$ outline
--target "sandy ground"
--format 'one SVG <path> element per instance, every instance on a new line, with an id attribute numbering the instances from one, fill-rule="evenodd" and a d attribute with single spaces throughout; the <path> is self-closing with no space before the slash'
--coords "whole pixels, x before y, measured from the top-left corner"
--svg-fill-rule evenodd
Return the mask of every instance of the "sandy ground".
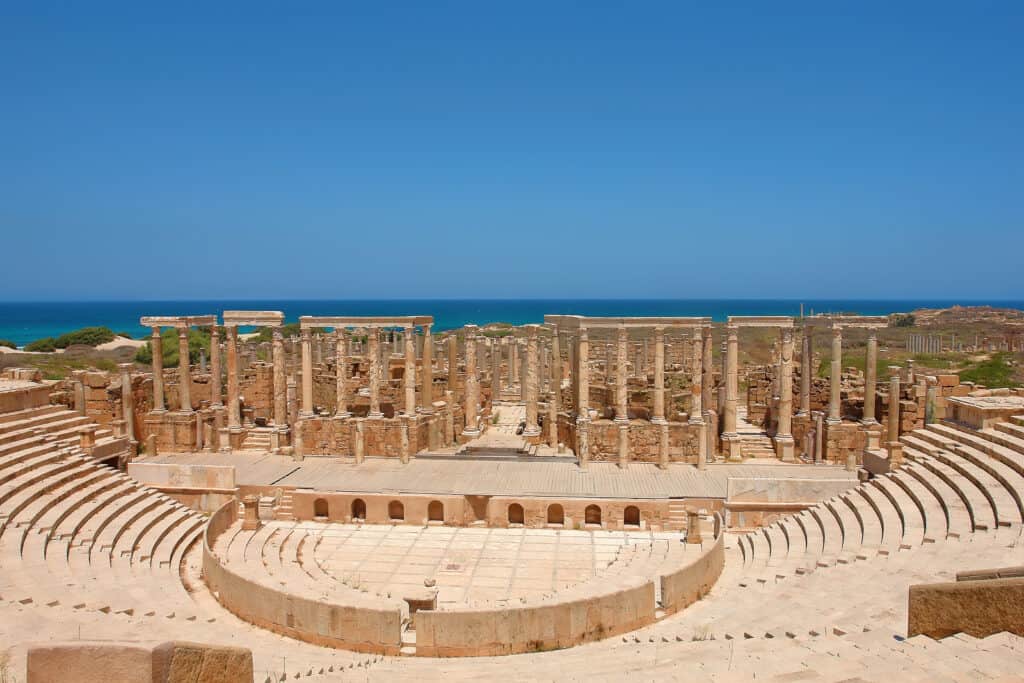
<path id="1" fill-rule="evenodd" d="M 138 340 L 118 337 L 113 340 L 95 347 L 98 351 L 109 351 L 124 347 L 139 348 L 148 343 L 144 340 Z M 0 353 L 30 353 L 43 355 L 50 352 L 31 352 L 20 349 L 12 349 L 8 347 L 0 347 Z M 63 353 L 64 349 L 57 349 L 54 353 Z"/>

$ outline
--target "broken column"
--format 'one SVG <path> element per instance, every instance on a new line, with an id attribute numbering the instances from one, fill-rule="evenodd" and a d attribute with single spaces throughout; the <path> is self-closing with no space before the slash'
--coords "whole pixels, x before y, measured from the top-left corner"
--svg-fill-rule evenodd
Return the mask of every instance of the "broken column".
<path id="1" fill-rule="evenodd" d="M 131 374 L 134 364 L 130 363 L 122 363 L 117 366 L 121 369 L 122 413 L 125 423 L 126 435 L 131 443 L 135 443 L 134 416 L 134 400 L 131 383 Z"/>
<path id="2" fill-rule="evenodd" d="M 793 346 L 792 329 L 784 328 L 781 333 L 782 339 L 780 354 L 779 373 L 780 380 L 777 428 L 775 438 L 776 454 L 783 462 L 791 462 L 795 461 L 794 450 L 794 439 L 792 435 L 792 364 Z"/>

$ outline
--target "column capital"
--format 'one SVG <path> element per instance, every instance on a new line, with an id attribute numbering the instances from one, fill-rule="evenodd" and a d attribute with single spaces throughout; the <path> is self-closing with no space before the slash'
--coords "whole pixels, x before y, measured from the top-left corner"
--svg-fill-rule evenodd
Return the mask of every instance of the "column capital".
<path id="1" fill-rule="evenodd" d="M 272 339 L 275 343 L 279 341 L 283 342 L 283 332 L 280 326 L 276 326 L 272 328 Z"/>
<path id="2" fill-rule="evenodd" d="M 726 327 L 727 331 L 728 340 L 731 341 L 738 338 L 738 334 L 739 328 L 735 323 L 727 323 Z"/>
<path id="3" fill-rule="evenodd" d="M 889 365 L 891 366 L 887 366 L 890 375 L 890 379 L 899 379 L 902 373 L 902 367 L 894 365 Z"/>
<path id="4" fill-rule="evenodd" d="M 312 337 L 312 331 L 308 328 L 302 328 L 301 331 L 301 337 L 303 341 L 311 341 Z"/>
<path id="5" fill-rule="evenodd" d="M 127 362 L 125 363 L 119 363 L 118 366 L 122 371 L 129 372 L 134 369 L 134 362 Z"/>
<path id="6" fill-rule="evenodd" d="M 162 326 L 152 326 L 151 329 L 151 337 L 156 338 L 161 338 L 162 334 Z"/>
<path id="7" fill-rule="evenodd" d="M 189 328 L 184 326 L 177 328 L 178 332 L 179 339 L 183 338 L 187 338 L 189 330 Z"/>
<path id="8" fill-rule="evenodd" d="M 842 338 L 842 326 L 836 323 L 832 325 L 831 330 L 833 338 Z"/>

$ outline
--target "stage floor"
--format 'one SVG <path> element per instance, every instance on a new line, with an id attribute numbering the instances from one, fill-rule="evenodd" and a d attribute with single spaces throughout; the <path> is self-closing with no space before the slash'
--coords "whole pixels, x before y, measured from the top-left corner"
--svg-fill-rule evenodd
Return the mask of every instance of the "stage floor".
<path id="1" fill-rule="evenodd" d="M 236 484 L 244 486 L 277 486 L 360 493 L 397 493 L 446 495 L 549 496 L 615 499 L 726 498 L 728 478 L 848 480 L 855 486 L 856 474 L 838 466 L 785 464 L 772 460 L 732 464 L 710 464 L 702 471 L 685 464 L 672 464 L 664 471 L 649 463 L 632 463 L 625 470 L 610 462 L 592 462 L 583 470 L 570 458 L 497 458 L 488 456 L 424 454 L 416 456 L 405 466 L 396 458 L 369 457 L 358 466 L 352 458 L 308 457 L 298 463 L 287 456 L 247 453 L 178 453 L 140 459 L 139 462 L 193 465 L 233 465 L 236 469 Z"/>

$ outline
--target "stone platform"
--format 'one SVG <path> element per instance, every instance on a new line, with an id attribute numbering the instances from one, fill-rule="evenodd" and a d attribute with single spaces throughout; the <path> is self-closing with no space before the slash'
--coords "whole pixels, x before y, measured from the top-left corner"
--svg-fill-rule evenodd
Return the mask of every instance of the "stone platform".
<path id="1" fill-rule="evenodd" d="M 787 465 L 771 459 L 764 464 L 710 464 L 702 471 L 686 464 L 673 464 L 663 471 L 652 464 L 636 463 L 624 470 L 611 463 L 593 462 L 585 469 L 578 468 L 574 458 L 497 457 L 452 455 L 418 455 L 405 465 L 395 458 L 367 458 L 358 466 L 352 458 L 317 457 L 297 462 L 288 457 L 268 454 L 245 454 L 195 453 L 145 458 L 142 462 L 188 465 L 232 465 L 236 467 L 236 482 L 239 486 L 296 488 L 363 493 L 512 496 L 618 499 L 726 498 L 730 478 L 769 478 L 849 481 L 854 486 L 856 475 L 836 466 Z"/>

